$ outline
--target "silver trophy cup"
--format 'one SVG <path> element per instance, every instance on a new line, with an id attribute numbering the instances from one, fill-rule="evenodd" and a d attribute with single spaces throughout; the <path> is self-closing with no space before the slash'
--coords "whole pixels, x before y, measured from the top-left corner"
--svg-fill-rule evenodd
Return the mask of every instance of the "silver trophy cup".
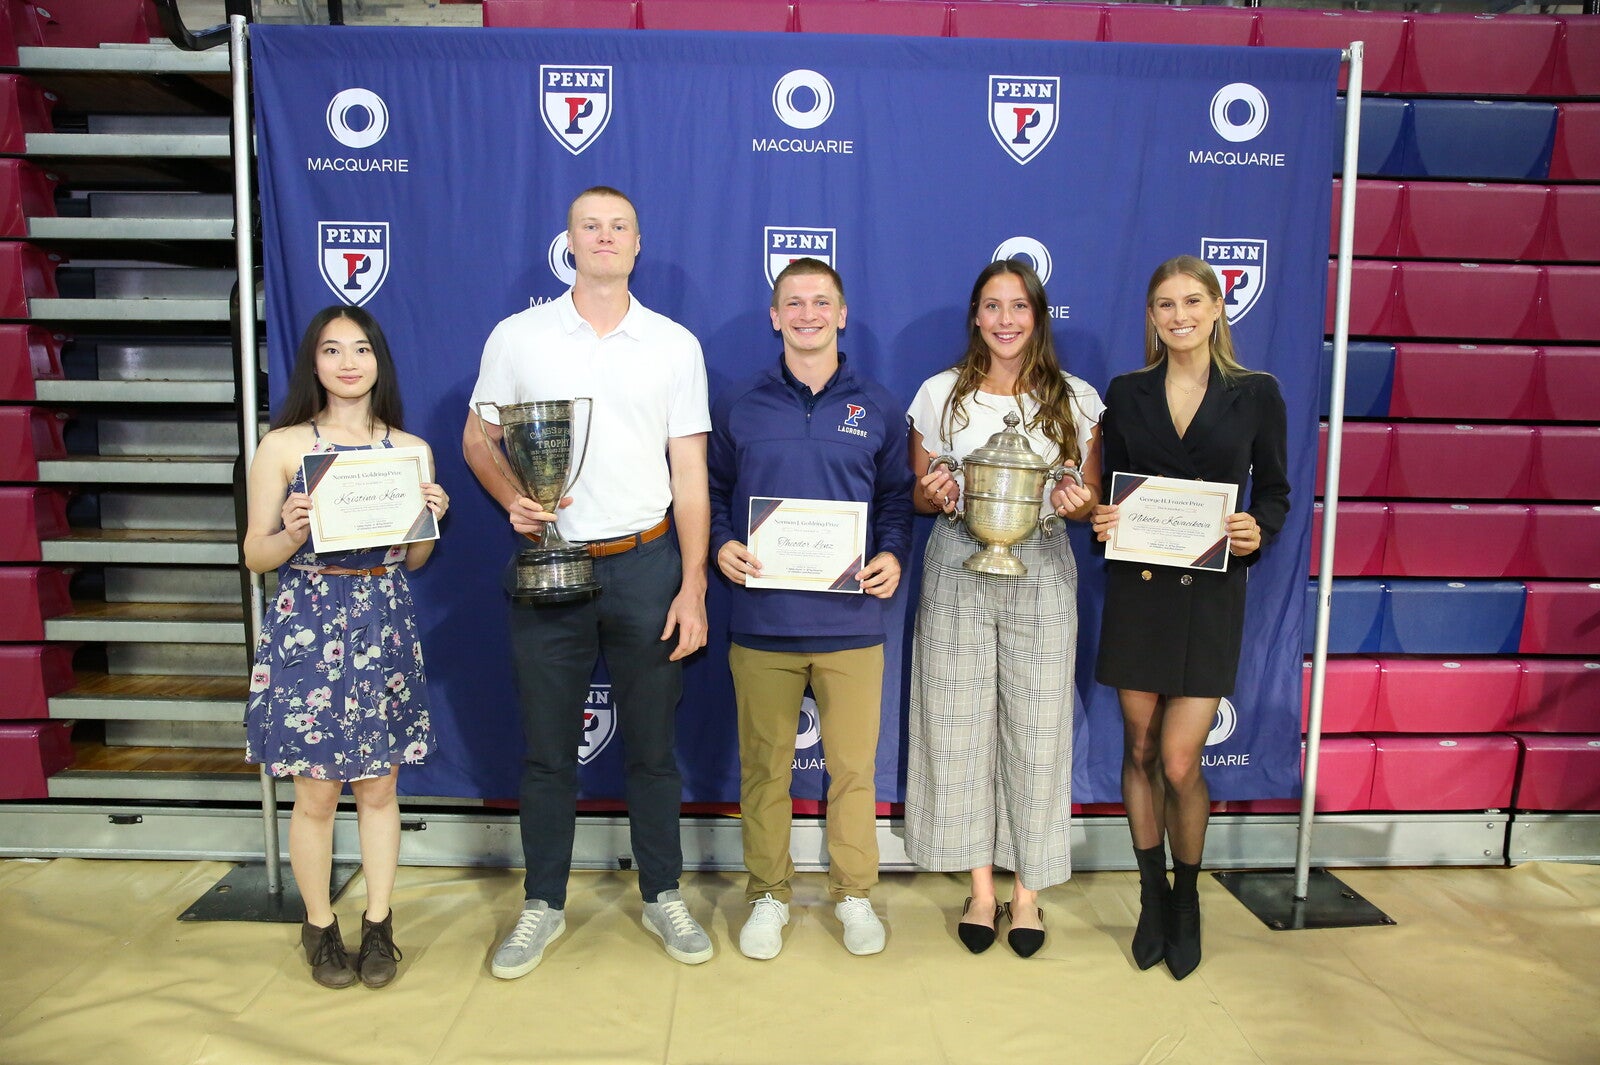
<path id="1" fill-rule="evenodd" d="M 1025 436 L 1016 429 L 1021 419 L 1013 412 L 1004 416 L 1005 428 L 961 461 L 947 454 L 933 459 L 929 468 L 943 464 L 953 472 L 964 471 L 963 508 L 951 518 L 964 520 L 970 534 L 985 545 L 964 561 L 963 566 L 970 571 L 999 576 L 1023 576 L 1027 567 L 1010 551 L 1010 546 L 1023 540 L 1042 524 L 1039 514 L 1044 487 L 1069 474 L 1081 487 L 1083 478 L 1075 466 L 1051 465 L 1033 451 Z M 1053 515 L 1045 521 L 1057 521 Z"/>
<path id="2" fill-rule="evenodd" d="M 486 401 L 476 403 L 481 428 L 496 466 L 513 486 L 551 513 L 556 513 L 560 502 L 580 476 L 586 452 L 593 407 L 591 397 L 501 405 Z M 547 605 L 587 601 L 599 593 L 600 585 L 593 579 L 592 560 L 586 548 L 566 541 L 553 521 L 546 523 L 537 543 L 519 550 L 508 589 L 513 603 Z M 509 470 L 500 462 L 498 449 L 481 423 L 484 408 L 494 409 L 502 431 L 502 443 Z M 572 460 L 576 424 L 573 413 L 579 404 L 586 404 L 582 430 L 582 445 L 575 466 Z"/>

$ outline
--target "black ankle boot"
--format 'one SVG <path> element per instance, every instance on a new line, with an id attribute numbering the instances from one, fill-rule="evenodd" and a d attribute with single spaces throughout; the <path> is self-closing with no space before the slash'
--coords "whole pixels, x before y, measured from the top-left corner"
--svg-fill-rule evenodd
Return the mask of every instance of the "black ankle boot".
<path id="1" fill-rule="evenodd" d="M 392 981 L 397 971 L 397 963 L 403 955 L 393 941 L 392 923 L 393 915 L 392 909 L 381 922 L 371 923 L 363 913 L 362 926 L 362 940 L 356 967 L 363 983 L 370 988 L 380 988 Z"/>
<path id="2" fill-rule="evenodd" d="M 1170 972 L 1177 980 L 1182 980 L 1196 969 L 1201 960 L 1201 924 L 1197 883 L 1199 865 L 1180 862 L 1174 859 L 1174 883 L 1170 903 L 1165 946 L 1165 959 Z"/>
<path id="3" fill-rule="evenodd" d="M 1160 963 L 1165 955 L 1165 942 L 1168 910 L 1170 905 L 1170 889 L 1166 874 L 1164 849 L 1159 843 L 1156 847 L 1134 850 L 1140 874 L 1140 912 L 1132 942 L 1132 955 L 1140 970 L 1147 970 Z"/>
<path id="4" fill-rule="evenodd" d="M 312 969 L 312 974 L 315 981 L 325 987 L 338 988 L 348 987 L 356 981 L 358 975 L 350 965 L 336 917 L 328 927 L 318 927 L 307 921 L 302 924 L 302 945 Z"/>

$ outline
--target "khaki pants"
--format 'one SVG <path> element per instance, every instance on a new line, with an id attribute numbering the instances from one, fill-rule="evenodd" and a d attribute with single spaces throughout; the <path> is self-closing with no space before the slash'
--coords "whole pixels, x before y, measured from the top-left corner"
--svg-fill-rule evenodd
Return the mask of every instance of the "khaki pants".
<path id="1" fill-rule="evenodd" d="M 808 682 L 814 692 L 829 780 L 826 828 L 829 858 L 829 895 L 836 903 L 848 895 L 865 898 L 879 877 L 876 831 L 875 758 L 880 725 L 883 646 L 815 654 L 762 651 L 731 645 L 729 659 L 736 694 L 741 766 L 741 804 L 744 858 L 748 873 L 746 899 L 751 902 L 768 893 L 788 903 L 794 869 L 790 854 L 792 764 L 802 699 Z"/>

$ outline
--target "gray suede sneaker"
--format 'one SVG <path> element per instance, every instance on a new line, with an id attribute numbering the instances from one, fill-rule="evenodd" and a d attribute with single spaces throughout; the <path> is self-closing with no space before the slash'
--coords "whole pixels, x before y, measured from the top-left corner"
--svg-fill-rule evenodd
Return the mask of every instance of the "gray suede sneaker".
<path id="1" fill-rule="evenodd" d="M 660 893 L 655 902 L 646 902 L 643 916 L 645 928 L 662 940 L 666 952 L 675 959 L 686 964 L 702 964 L 713 957 L 713 948 L 708 935 L 690 914 L 677 889 Z"/>
<path id="2" fill-rule="evenodd" d="M 564 911 L 550 908 L 544 900 L 528 899 L 514 928 L 497 949 L 491 965 L 491 974 L 498 978 L 508 980 L 520 977 L 532 971 L 540 962 L 545 948 L 565 930 Z"/>

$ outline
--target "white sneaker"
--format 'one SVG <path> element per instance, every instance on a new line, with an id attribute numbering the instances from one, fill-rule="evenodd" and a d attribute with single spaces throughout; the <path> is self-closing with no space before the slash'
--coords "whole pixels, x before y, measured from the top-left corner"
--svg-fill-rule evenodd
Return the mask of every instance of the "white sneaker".
<path id="1" fill-rule="evenodd" d="M 856 955 L 871 955 L 881 952 L 885 945 L 885 928 L 868 899 L 851 896 L 846 896 L 844 900 L 836 905 L 835 914 L 844 926 L 844 944 L 849 952 Z"/>
<path id="2" fill-rule="evenodd" d="M 525 901 L 524 907 L 513 930 L 500 945 L 491 964 L 491 975 L 506 980 L 518 978 L 532 971 L 540 962 L 547 946 L 562 934 L 565 928 L 564 911 L 550 908 L 544 900 L 530 899 Z"/>
<path id="3" fill-rule="evenodd" d="M 768 960 L 774 958 L 783 948 L 782 930 L 789 920 L 789 906 L 768 893 L 752 903 L 752 913 L 741 931 L 739 941 L 740 950 L 746 957 L 757 960 Z"/>

